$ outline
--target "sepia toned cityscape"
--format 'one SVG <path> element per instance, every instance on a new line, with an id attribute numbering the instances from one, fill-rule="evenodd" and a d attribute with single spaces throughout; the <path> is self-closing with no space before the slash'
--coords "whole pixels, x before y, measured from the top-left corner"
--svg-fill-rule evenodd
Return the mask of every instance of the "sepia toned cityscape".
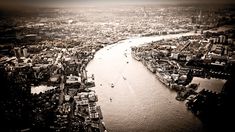
<path id="1" fill-rule="evenodd" d="M 235 1 L 229 0 L 130 0 L 43 0 L 36 1 L 30 0 L 14 1 L 16 0 L 0 1 L 0 86 L 1 90 L 0 101 L 0 130 L 4 132 L 202 132 L 235 131 L 233 126 L 235 93 Z"/>

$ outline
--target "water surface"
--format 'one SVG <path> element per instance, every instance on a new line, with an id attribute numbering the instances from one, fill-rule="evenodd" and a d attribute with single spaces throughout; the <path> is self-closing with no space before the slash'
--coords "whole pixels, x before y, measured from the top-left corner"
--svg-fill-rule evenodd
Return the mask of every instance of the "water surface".
<path id="1" fill-rule="evenodd" d="M 87 67 L 88 74 L 95 74 L 95 79 L 96 87 L 94 88 L 99 98 L 98 104 L 101 106 L 105 124 L 106 124 L 107 130 L 113 132 L 149 132 L 154 131 L 167 132 L 169 131 L 174 132 L 203 131 L 203 127 L 201 121 L 186 109 L 184 102 L 175 101 L 176 93 L 165 87 L 162 83 L 158 81 L 156 77 L 143 66 L 142 63 L 131 58 L 131 46 L 136 46 L 153 41 L 182 36 L 182 34 L 179 35 L 170 35 L 150 37 L 133 38 L 119 42 L 115 44 L 106 47 L 97 52 L 94 58 Z M 110 86 L 114 84 L 113 88 Z"/>

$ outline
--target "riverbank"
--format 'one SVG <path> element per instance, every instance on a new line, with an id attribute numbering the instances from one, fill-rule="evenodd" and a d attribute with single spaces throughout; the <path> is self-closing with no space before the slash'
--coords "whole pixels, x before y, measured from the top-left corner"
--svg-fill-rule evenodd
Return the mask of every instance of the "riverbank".
<path id="1" fill-rule="evenodd" d="M 166 39 L 150 43 L 145 45 L 133 47 L 131 53 L 134 59 L 141 62 L 150 72 L 154 73 L 157 79 L 167 87 L 177 92 L 176 100 L 181 101 L 186 100 L 186 105 L 189 110 L 203 121 L 206 127 L 209 123 L 210 125 L 208 129 L 212 130 L 211 123 L 214 122 L 212 117 L 219 115 L 224 115 L 224 111 L 231 111 L 223 109 L 223 105 L 227 107 L 229 100 L 225 100 L 228 98 L 228 94 L 224 85 L 228 79 L 231 79 L 235 62 L 233 56 L 235 55 L 233 49 L 235 48 L 233 43 L 234 37 L 234 29 L 230 29 L 222 32 L 206 32 L 200 35 L 181 36 L 180 38 Z"/>

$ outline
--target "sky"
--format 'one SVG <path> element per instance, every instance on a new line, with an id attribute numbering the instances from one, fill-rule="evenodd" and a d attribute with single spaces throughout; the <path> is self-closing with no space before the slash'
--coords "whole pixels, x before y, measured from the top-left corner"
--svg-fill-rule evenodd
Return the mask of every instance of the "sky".
<path id="1" fill-rule="evenodd" d="M 14 6 L 23 5 L 62 5 L 67 6 L 72 5 L 91 4 L 101 4 L 99 5 L 106 4 L 124 4 L 122 5 L 129 4 L 205 4 L 203 3 L 210 4 L 228 4 L 232 3 L 235 4 L 235 0 L 0 0 L 0 5 L 16 5 Z"/>
<path id="2" fill-rule="evenodd" d="M 68 3 L 72 2 L 71 3 L 75 2 L 80 3 L 173 3 L 171 4 L 178 3 L 234 3 L 235 1 L 235 0 L 36 0 L 37 1 L 40 2 L 38 1 L 45 2 L 56 2 L 54 3 L 59 2 Z M 30 2 L 35 1 L 35 0 L 21 0 L 24 1 L 28 1 Z"/>

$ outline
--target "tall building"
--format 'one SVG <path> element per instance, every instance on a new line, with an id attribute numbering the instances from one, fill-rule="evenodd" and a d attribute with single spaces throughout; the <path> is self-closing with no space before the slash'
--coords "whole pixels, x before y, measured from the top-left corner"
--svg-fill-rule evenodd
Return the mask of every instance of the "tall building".
<path id="1" fill-rule="evenodd" d="M 226 41 L 226 36 L 224 35 L 220 35 L 219 38 L 219 43 L 224 44 Z"/>
<path id="2" fill-rule="evenodd" d="M 16 48 L 15 46 L 14 51 L 16 58 L 20 58 L 22 56 L 21 49 L 17 47 Z"/>
<path id="3" fill-rule="evenodd" d="M 200 12 L 198 16 L 197 24 L 201 24 L 201 23 L 202 19 L 201 21 L 202 17 L 202 13 L 200 9 Z"/>
<path id="4" fill-rule="evenodd" d="M 27 49 L 28 48 L 23 48 L 23 56 L 26 57 L 28 56 Z"/>
<path id="5" fill-rule="evenodd" d="M 196 17 L 192 16 L 191 18 L 191 22 L 192 24 L 196 24 L 196 19 L 197 21 Z"/>

